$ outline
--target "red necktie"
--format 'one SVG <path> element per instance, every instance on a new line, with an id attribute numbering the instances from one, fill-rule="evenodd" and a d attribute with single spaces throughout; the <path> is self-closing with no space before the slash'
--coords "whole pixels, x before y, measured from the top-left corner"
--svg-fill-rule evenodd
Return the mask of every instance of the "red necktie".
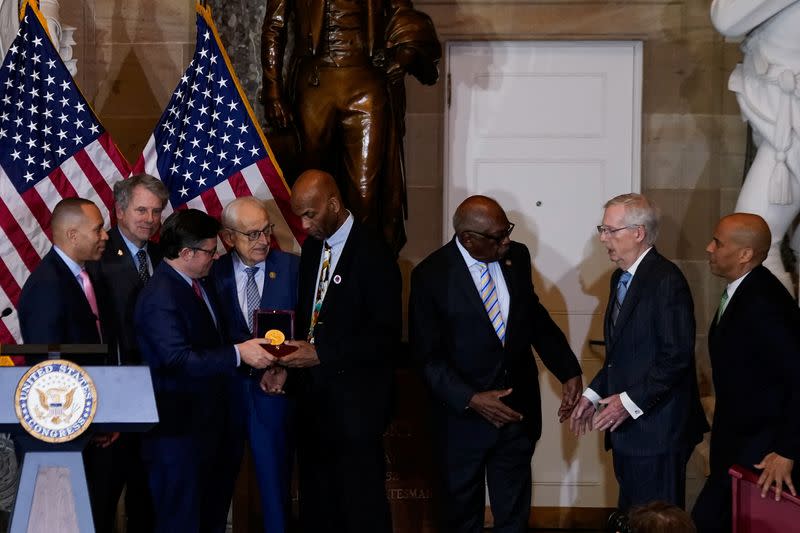
<path id="1" fill-rule="evenodd" d="M 201 286 L 198 281 L 197 279 L 192 279 L 192 287 L 197 297 L 205 304 L 205 301 L 203 297 Z"/>
<path id="2" fill-rule="evenodd" d="M 91 281 L 87 271 L 84 269 L 80 271 L 79 275 L 84 293 L 91 309 L 95 317 L 97 330 L 101 340 L 102 340 L 102 335 L 99 314 L 95 292 Z"/>

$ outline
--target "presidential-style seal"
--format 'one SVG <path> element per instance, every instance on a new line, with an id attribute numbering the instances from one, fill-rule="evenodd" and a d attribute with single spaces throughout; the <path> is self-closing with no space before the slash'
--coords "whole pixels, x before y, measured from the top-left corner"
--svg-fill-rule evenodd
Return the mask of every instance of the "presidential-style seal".
<path id="1" fill-rule="evenodd" d="M 15 408 L 17 417 L 25 430 L 37 439 L 52 443 L 72 441 L 86 431 L 94 418 L 97 406 L 97 393 L 94 383 L 86 371 L 75 363 L 64 360 L 48 360 L 31 367 L 23 376 L 18 384 L 15 394 Z"/>

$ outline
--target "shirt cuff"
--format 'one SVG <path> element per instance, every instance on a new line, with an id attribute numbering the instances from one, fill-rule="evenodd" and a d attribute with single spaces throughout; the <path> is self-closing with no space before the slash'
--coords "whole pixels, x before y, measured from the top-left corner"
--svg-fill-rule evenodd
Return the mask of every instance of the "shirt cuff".
<path id="1" fill-rule="evenodd" d="M 236 367 L 239 368 L 237 367 L 241 366 L 241 358 L 239 350 L 238 345 L 234 345 L 234 347 L 236 358 Z"/>
<path id="2" fill-rule="evenodd" d="M 636 419 L 642 415 L 643 411 L 634 403 L 626 392 L 622 392 L 620 395 L 620 399 L 623 405 L 633 419 Z"/>
<path id="3" fill-rule="evenodd" d="M 585 397 L 591 401 L 596 409 L 598 408 L 598 403 L 601 398 L 593 389 L 587 388 L 583 393 L 583 397 Z"/>

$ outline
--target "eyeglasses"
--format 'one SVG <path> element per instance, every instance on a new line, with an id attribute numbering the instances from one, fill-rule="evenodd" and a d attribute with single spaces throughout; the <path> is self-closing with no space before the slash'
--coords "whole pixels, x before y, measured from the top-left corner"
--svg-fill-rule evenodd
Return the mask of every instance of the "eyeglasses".
<path id="1" fill-rule="evenodd" d="M 226 229 L 233 232 L 238 233 L 247 237 L 248 241 L 257 241 L 263 233 L 263 235 L 268 241 L 274 229 L 274 224 L 269 224 L 261 230 L 255 230 L 247 232 L 243 232 L 233 228 L 227 227 Z"/>
<path id="2" fill-rule="evenodd" d="M 467 231 L 494 242 L 499 245 L 508 237 L 509 237 L 515 227 L 515 223 L 509 223 L 509 226 L 500 234 L 495 236 L 476 231 L 470 230 L 465 230 Z"/>
<path id="3" fill-rule="evenodd" d="M 611 235 L 625 229 L 629 229 L 638 227 L 639 225 L 633 224 L 635 225 L 626 225 L 618 228 L 614 228 L 609 226 L 604 225 L 600 225 L 596 226 L 597 231 L 599 235 Z"/>
<path id="4" fill-rule="evenodd" d="M 209 250 L 203 248 L 197 247 L 191 247 L 190 249 L 194 251 L 200 251 L 204 252 L 210 256 L 212 257 L 218 254 L 217 249 L 213 249 Z"/>

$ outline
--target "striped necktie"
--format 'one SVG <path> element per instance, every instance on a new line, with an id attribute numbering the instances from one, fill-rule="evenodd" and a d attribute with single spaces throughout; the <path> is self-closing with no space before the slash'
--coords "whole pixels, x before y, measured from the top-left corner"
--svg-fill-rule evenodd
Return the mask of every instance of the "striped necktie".
<path id="1" fill-rule="evenodd" d="M 505 341 L 506 327 L 502 314 L 495 284 L 489 272 L 487 263 L 478 263 L 480 271 L 480 295 L 483 303 L 495 332 L 502 343 Z"/>
<path id="2" fill-rule="evenodd" d="M 621 276 L 618 282 L 614 307 L 612 311 L 612 326 L 615 325 L 627 292 L 629 282 L 633 275 L 630 272 L 624 271 Z"/>
<path id="3" fill-rule="evenodd" d="M 311 320 L 307 337 L 307 341 L 312 344 L 314 343 L 314 331 L 328 285 L 330 272 L 330 266 L 332 255 L 332 249 L 328 243 L 324 242 L 321 267 L 319 276 L 319 280 L 314 303 Z"/>
<path id="4" fill-rule="evenodd" d="M 255 276 L 259 269 L 259 267 L 247 267 L 244 269 L 247 277 L 246 280 L 245 290 L 246 308 L 246 315 L 249 331 L 255 335 L 254 326 L 254 315 L 260 301 L 260 296 L 255 278 Z"/>

